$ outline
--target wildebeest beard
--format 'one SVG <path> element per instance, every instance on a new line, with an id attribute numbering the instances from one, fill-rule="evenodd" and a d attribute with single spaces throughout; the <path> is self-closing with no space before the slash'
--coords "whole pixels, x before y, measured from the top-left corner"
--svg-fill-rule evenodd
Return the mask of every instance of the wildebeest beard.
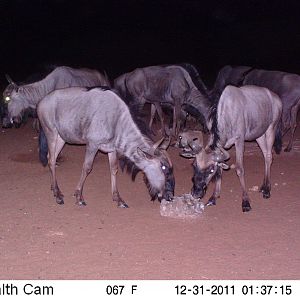
<path id="1" fill-rule="evenodd" d="M 2 127 L 7 128 L 9 128 L 13 126 L 18 129 L 21 125 L 26 123 L 29 118 L 37 118 L 37 116 L 36 109 L 30 108 L 26 108 L 21 111 L 17 116 L 15 116 L 12 118 L 13 122 L 13 124 L 8 116 L 7 106 L 5 109 L 5 116 L 3 119 Z"/>
<path id="2" fill-rule="evenodd" d="M 173 168 L 167 166 L 165 172 L 164 170 L 165 182 L 165 188 L 163 194 L 159 197 L 158 195 L 160 191 L 153 187 L 150 183 L 145 175 L 144 176 L 144 181 L 149 191 L 151 198 L 152 202 L 156 199 L 161 202 L 162 199 L 164 199 L 171 202 L 174 196 L 175 183 L 175 179 L 173 175 Z"/>
<path id="3" fill-rule="evenodd" d="M 131 174 L 131 178 L 134 182 L 137 175 L 141 170 L 129 159 L 126 157 L 124 156 L 119 159 L 119 163 L 122 171 L 126 170 L 128 174 Z M 152 201 L 154 201 L 157 197 L 159 191 L 150 185 L 150 184 L 146 176 L 144 175 L 143 179 L 149 191 L 151 198 Z"/>
<path id="4" fill-rule="evenodd" d="M 169 166 L 166 166 L 166 168 L 164 172 L 165 178 L 165 189 L 164 193 L 162 197 L 158 197 L 158 195 L 160 191 L 156 188 L 151 185 L 146 175 L 144 173 L 143 179 L 148 189 L 152 201 L 153 201 L 157 199 L 160 201 L 163 199 L 168 200 L 166 201 L 171 201 L 174 195 L 175 184 L 175 180 L 173 174 L 173 168 Z M 119 162 L 122 172 L 126 168 L 127 173 L 131 174 L 131 177 L 134 182 L 137 175 L 141 170 L 129 159 L 123 156 L 124 157 L 120 157 Z"/>
<path id="5" fill-rule="evenodd" d="M 152 186 L 151 185 L 147 177 L 144 174 L 143 179 L 148 189 L 150 196 L 151 196 L 151 200 L 154 201 L 158 198 L 158 193 L 159 193 L 158 189 L 157 189 Z M 162 199 L 158 199 L 159 201 Z"/>

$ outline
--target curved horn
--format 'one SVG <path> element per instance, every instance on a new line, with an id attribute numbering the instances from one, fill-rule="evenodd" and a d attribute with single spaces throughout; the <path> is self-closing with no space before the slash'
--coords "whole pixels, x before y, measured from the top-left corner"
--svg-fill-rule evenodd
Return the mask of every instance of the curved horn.
<path id="1" fill-rule="evenodd" d="M 149 154 L 153 156 L 158 149 L 158 148 L 164 140 L 164 138 L 163 138 L 159 140 L 155 143 L 153 145 L 149 150 L 148 153 Z"/>
<path id="2" fill-rule="evenodd" d="M 159 145 L 159 149 L 166 150 L 168 149 L 171 143 L 172 138 L 173 137 L 169 136 L 168 137 L 163 139 L 163 142 Z"/>
<path id="3" fill-rule="evenodd" d="M 222 162 L 228 160 L 230 157 L 230 155 L 228 151 L 227 151 L 223 148 L 218 148 L 218 152 L 217 150 L 214 154 L 214 158 L 213 156 L 214 161 L 218 162 Z"/>
<path id="4" fill-rule="evenodd" d="M 153 148 L 153 152 L 154 151 L 161 145 L 165 138 L 164 137 L 162 138 L 155 143 L 154 143 L 152 147 Z"/>
<path id="5" fill-rule="evenodd" d="M 11 78 L 8 74 L 5 74 L 6 80 L 7 78 L 8 83 L 13 84 L 15 84 Z"/>
<path id="6" fill-rule="evenodd" d="M 202 148 L 198 143 L 192 142 L 194 143 L 188 142 L 188 145 L 191 149 L 194 154 L 196 154 L 200 152 Z"/>
<path id="7" fill-rule="evenodd" d="M 230 155 L 228 151 L 227 151 L 223 148 L 220 149 L 224 157 L 223 160 L 225 161 L 229 159 L 230 157 Z"/>

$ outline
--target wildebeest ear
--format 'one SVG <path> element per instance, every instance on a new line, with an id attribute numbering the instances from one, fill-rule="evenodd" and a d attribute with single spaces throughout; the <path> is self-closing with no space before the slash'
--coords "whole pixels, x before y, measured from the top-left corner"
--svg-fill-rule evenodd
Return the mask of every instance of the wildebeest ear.
<path id="1" fill-rule="evenodd" d="M 194 138 L 192 142 L 188 142 L 188 145 L 191 149 L 192 153 L 196 154 L 200 152 L 201 151 L 203 147 L 197 142 L 195 141 L 198 140 L 197 137 L 195 140 Z"/>
<path id="2" fill-rule="evenodd" d="M 7 78 L 8 83 L 13 84 L 15 84 L 11 78 L 8 74 L 5 74 L 6 80 Z"/>
<path id="3" fill-rule="evenodd" d="M 146 159 L 152 159 L 153 157 L 153 155 L 143 150 L 138 147 L 137 148 L 137 153 L 142 157 Z"/>
<path id="4" fill-rule="evenodd" d="M 226 170 L 230 168 L 226 163 L 218 163 L 218 166 L 221 167 L 221 168 Z"/>

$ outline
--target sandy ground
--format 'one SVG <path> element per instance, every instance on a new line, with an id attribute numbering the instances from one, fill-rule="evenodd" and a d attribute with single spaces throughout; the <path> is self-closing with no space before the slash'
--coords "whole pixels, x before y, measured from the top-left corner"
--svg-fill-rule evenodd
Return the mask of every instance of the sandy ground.
<path id="1" fill-rule="evenodd" d="M 259 149 L 255 143 L 247 143 L 245 156 L 246 182 L 252 202 L 252 212 L 242 214 L 241 203 L 241 190 L 234 169 L 224 173 L 221 198 L 216 206 L 206 208 L 203 214 L 195 220 L 184 220 L 168 218 L 160 216 L 160 202 L 151 202 L 140 173 L 134 183 L 127 174 L 119 173 L 118 182 L 120 192 L 130 209 L 117 208 L 110 195 L 110 179 L 107 156 L 99 153 L 95 159 L 94 168 L 86 181 L 84 193 L 88 205 L 84 207 L 76 207 L 73 195 L 81 169 L 85 147 L 67 145 L 62 152 L 64 160 L 58 168 L 58 180 L 65 197 L 65 204 L 61 206 L 56 204 L 50 191 L 49 169 L 41 166 L 37 157 L 37 136 L 29 123 L 19 129 L 0 129 L 0 199 L 1 203 L 0 218 L 0 279 L 220 279 L 300 279 L 300 191 L 299 187 L 300 165 L 300 130 L 298 130 L 295 151 L 275 156 L 272 168 L 272 198 L 265 200 L 255 189 L 262 184 L 263 174 L 263 160 Z M 175 165 L 176 187 L 176 195 L 190 192 L 192 172 L 191 161 L 178 157 L 178 149 L 172 148 L 169 152 Z M 210 196 L 212 185 L 205 198 Z"/>

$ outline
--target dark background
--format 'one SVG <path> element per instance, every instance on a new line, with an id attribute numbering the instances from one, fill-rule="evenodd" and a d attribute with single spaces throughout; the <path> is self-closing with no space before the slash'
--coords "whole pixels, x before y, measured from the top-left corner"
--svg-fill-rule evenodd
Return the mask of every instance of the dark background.
<path id="1" fill-rule="evenodd" d="M 297 1 L 248 1 L 244 0 L 236 1 L 208 1 L 184 0 L 146 1 L 142 0 L 96 1 L 34 0 L 0 1 L 1 18 L 0 23 L 1 34 L 0 61 L 0 86 L 6 85 L 4 74 L 8 72 L 15 81 L 22 81 L 32 73 L 52 64 L 94 68 L 106 71 L 111 78 L 135 68 L 151 65 L 190 62 L 197 66 L 205 82 L 210 86 L 213 82 L 218 70 L 226 64 L 241 65 L 249 65 L 261 68 L 300 73 L 300 6 Z"/>

